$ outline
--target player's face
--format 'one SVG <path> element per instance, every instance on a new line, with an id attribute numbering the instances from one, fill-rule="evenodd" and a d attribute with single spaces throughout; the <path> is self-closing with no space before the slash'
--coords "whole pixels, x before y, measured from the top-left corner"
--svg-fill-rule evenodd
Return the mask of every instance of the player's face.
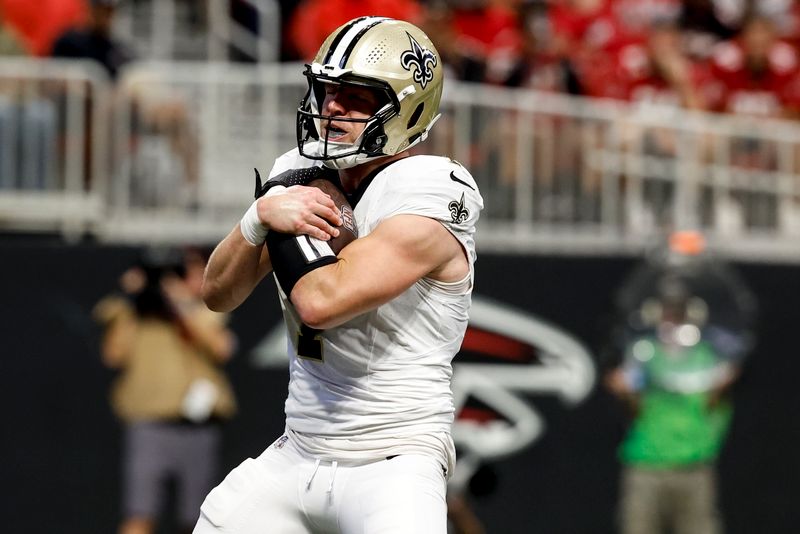
<path id="1" fill-rule="evenodd" d="M 334 117 L 340 117 L 352 119 L 367 119 L 377 111 L 379 106 L 379 100 L 377 94 L 369 88 L 343 84 L 325 84 L 325 96 L 322 108 L 322 114 Z M 366 126 L 365 122 L 332 121 L 322 121 L 322 137 L 330 141 L 345 143 L 354 143 Z"/>

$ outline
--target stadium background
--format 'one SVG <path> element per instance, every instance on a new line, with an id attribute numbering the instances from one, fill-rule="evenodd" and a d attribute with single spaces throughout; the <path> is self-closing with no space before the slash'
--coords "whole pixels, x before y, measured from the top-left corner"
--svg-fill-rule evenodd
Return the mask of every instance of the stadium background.
<path id="1" fill-rule="evenodd" d="M 711 181 L 712 198 L 680 205 L 681 194 L 648 195 L 647 180 L 653 177 L 681 191 L 682 173 L 630 167 L 608 172 L 629 184 L 642 183 L 640 202 L 629 202 L 633 186 L 619 192 L 619 206 L 606 218 L 603 201 L 567 168 L 551 174 L 571 184 L 563 189 L 517 175 L 524 150 L 480 155 L 481 133 L 492 108 L 479 105 L 481 96 L 511 84 L 507 65 L 525 34 L 507 36 L 523 13 L 535 12 L 534 22 L 549 21 L 551 30 L 569 18 L 570 2 L 396 3 L 417 18 L 445 5 L 458 36 L 474 31 L 475 16 L 498 23 L 483 35 L 469 36 L 470 62 L 453 62 L 451 77 L 481 83 L 451 94 L 454 124 L 461 105 L 471 110 L 474 121 L 465 144 L 432 138 L 434 147 L 453 146 L 475 164 L 482 188 L 489 199 L 475 293 L 545 319 L 586 344 L 602 372 L 618 287 L 651 244 L 676 227 L 698 227 L 708 234 L 710 248 L 737 268 L 759 301 L 755 346 L 735 391 L 735 421 L 720 464 L 722 508 L 728 533 L 796 533 L 800 520 L 797 506 L 800 434 L 794 420 L 797 406 L 794 327 L 800 318 L 793 297 L 800 283 L 797 267 L 796 174 L 794 163 L 758 158 L 798 138 L 791 89 L 796 72 L 787 77 L 780 108 L 769 113 L 783 139 L 755 129 L 744 112 L 728 118 L 673 114 L 665 120 L 639 115 L 632 122 L 663 130 L 682 118 L 699 121 L 693 134 L 712 133 L 721 120 L 735 132 L 756 140 L 747 164 L 731 158 L 709 162 L 708 169 L 748 170 L 741 176 L 759 182 L 769 214 L 758 208 L 751 214 L 746 200 L 733 210 L 735 223 L 717 213 L 720 198 L 742 200 L 736 176 Z M 269 167 L 269 157 L 261 152 L 238 168 L 216 168 L 201 155 L 199 174 L 235 170 L 241 174 L 218 189 L 198 178 L 201 185 L 242 199 L 206 208 L 202 201 L 188 202 L 173 190 L 159 191 L 156 201 L 132 187 L 119 189 L 113 181 L 122 176 L 131 184 L 139 174 L 121 174 L 113 157 L 102 189 L 97 174 L 77 181 L 81 195 L 74 209 L 49 211 L 51 206 L 75 201 L 66 151 L 59 143 L 52 152 L 25 152 L 28 142 L 3 140 L 17 154 L 15 167 L 0 174 L 0 280 L 3 396 L 8 421 L 2 442 L 3 518 L 3 531 L 31 533 L 101 533 L 113 531 L 118 519 L 119 428 L 108 407 L 107 394 L 113 374 L 101 366 L 98 352 L 99 330 L 90 317 L 92 305 L 116 286 L 118 275 L 152 245 L 211 244 L 233 225 L 250 192 L 251 166 Z M 551 395 L 527 395 L 547 423 L 543 437 L 522 453 L 491 464 L 497 485 L 488 494 L 474 496 L 475 509 L 491 533 L 613 533 L 617 486 L 616 447 L 627 423 L 621 408 L 597 385 L 585 401 L 570 408 Z M 259 452 L 281 432 L 281 409 L 286 387 L 285 371 L 256 366 L 254 351 L 279 314 L 271 283 L 265 283 L 231 319 L 241 344 L 229 369 L 241 406 L 241 414 L 225 428 L 224 469 Z M 546 126 L 593 117 L 602 123 L 607 113 L 634 114 L 629 92 L 607 95 L 592 94 L 591 72 L 577 91 L 584 56 L 568 57 L 571 67 L 564 72 L 563 56 L 527 57 L 525 67 L 542 74 L 533 85 L 515 84 L 543 102 L 569 108 Z M 239 46 L 231 31 L 223 46 L 202 48 L 207 57 L 257 69 L 274 60 L 301 60 L 301 43 L 291 46 L 265 30 L 268 21 L 291 35 L 298 3 L 232 2 L 222 18 L 233 26 L 252 30 L 261 46 Z M 121 2 L 115 36 L 130 43 L 140 58 L 187 59 L 190 41 L 211 18 L 209 7 L 194 16 L 189 2 L 171 2 L 176 39 L 167 46 L 153 20 L 166 3 Z M 32 19 L 8 0 L 1 5 L 9 24 L 25 21 L 46 37 L 23 39 L 28 57 L 0 60 L 3 81 L 26 80 L 40 69 L 57 79 L 65 66 L 42 59 L 58 28 L 85 18 L 88 7 L 79 2 L 49 0 Z M 556 214 L 515 199 L 520 191 L 573 202 Z M 146 98 L 164 93 L 148 89 L 180 86 L 122 73 L 120 87 L 144 82 Z M 275 154 L 292 145 L 292 107 L 282 111 L 286 133 L 264 152 Z M 156 232 L 124 222 L 126 215 L 144 215 L 171 231 Z M 764 2 L 767 14 L 789 20 L 796 3 Z M 593 52 L 596 64 L 618 52 L 617 46 L 585 48 L 570 42 L 584 53 Z M 139 130 L 129 136 L 148 134 L 155 154 L 162 155 L 164 132 Z M 680 2 L 648 2 L 660 23 Z M 174 175 L 162 166 L 145 166 L 142 172 L 163 180 Z M 24 162 L 54 157 L 52 175 Z M 346 19 L 355 14 L 351 3 L 327 2 Z M 582 130 L 547 130 L 567 144 Z M 657 153 L 664 161 L 679 161 L 685 152 Z M 59 114 L 70 106 L 44 92 Z M 504 182 L 491 170 L 510 167 L 510 182 Z M 735 16 L 719 43 L 736 36 Z M 565 81 L 559 88 L 536 85 L 541 79 Z M 131 73 L 163 73 L 131 63 Z M 203 214 L 219 223 L 196 228 Z M 780 42 L 795 46 L 791 26 Z M 97 147 L 96 131 L 86 135 L 87 147 Z M 597 96 L 616 97 L 619 102 L 584 100 Z M 588 198 L 599 209 L 576 209 Z M 56 120 L 55 132 L 62 135 L 66 121 Z M 140 153 L 121 161 L 139 161 L 148 155 Z M 588 101 L 593 111 L 574 112 Z M 619 154 L 630 154 L 629 145 L 619 146 Z M 532 118 L 541 119 L 540 108 L 533 107 Z M 714 84 L 701 76 L 701 88 Z M 612 11 L 598 11 L 600 21 Z M 446 131 L 464 131 L 444 124 Z M 241 131 L 231 141 L 242 142 Z"/>

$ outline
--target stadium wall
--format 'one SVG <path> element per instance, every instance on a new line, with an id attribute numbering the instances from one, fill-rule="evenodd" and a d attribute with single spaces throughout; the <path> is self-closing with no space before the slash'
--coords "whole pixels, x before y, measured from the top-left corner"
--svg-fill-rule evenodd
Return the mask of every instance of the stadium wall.
<path id="1" fill-rule="evenodd" d="M 107 393 L 114 374 L 101 365 L 98 351 L 100 330 L 89 317 L 93 303 L 116 286 L 117 276 L 140 256 L 138 248 L 76 244 L 4 236 L 0 242 L 0 329 L 3 343 L 0 374 L 7 421 L 1 442 L 0 478 L 5 488 L 2 504 L 2 532 L 31 534 L 105 534 L 115 530 L 118 517 L 120 429 L 108 407 Z M 760 302 L 756 347 L 735 390 L 736 412 L 731 434 L 720 463 L 722 506 L 728 534 L 795 533 L 800 527 L 800 508 L 796 504 L 800 474 L 800 427 L 797 423 L 797 381 L 800 365 L 793 333 L 800 318 L 795 296 L 800 288 L 800 271 L 793 266 L 736 264 Z M 627 421 L 621 407 L 596 385 L 586 401 L 570 408 L 547 394 L 527 396 L 542 416 L 547 428 L 539 440 L 521 453 L 492 462 L 474 488 L 487 493 L 471 499 L 491 534 L 613 534 L 618 467 L 615 450 Z M 614 291 L 634 264 L 632 258 L 503 256 L 483 254 L 477 266 L 476 294 L 536 315 L 574 335 L 597 357 L 607 340 Z M 271 282 L 265 282 L 231 318 L 239 340 L 238 352 L 229 369 L 242 408 L 238 417 L 226 426 L 223 469 L 227 471 L 247 456 L 255 456 L 281 433 L 286 371 L 254 365 L 253 352 L 280 314 Z"/>

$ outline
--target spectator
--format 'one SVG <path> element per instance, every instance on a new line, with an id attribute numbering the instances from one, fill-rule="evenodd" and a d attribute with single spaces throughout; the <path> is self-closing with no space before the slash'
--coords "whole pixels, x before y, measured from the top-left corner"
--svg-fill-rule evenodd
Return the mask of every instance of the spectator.
<path id="1" fill-rule="evenodd" d="M 206 259 L 196 252 L 187 252 L 181 263 L 161 260 L 147 262 L 126 272 L 120 280 L 126 296 L 109 296 L 98 302 L 94 315 L 105 327 L 102 349 L 103 362 L 120 372 L 113 389 L 112 407 L 125 426 L 123 468 L 123 520 L 119 530 L 120 534 L 152 534 L 164 502 L 165 483 L 170 479 L 176 479 L 178 491 L 176 510 L 182 531 L 190 532 L 205 494 L 217 483 L 218 456 L 221 437 L 220 423 L 234 414 L 235 402 L 231 388 L 221 369 L 233 352 L 233 336 L 224 324 L 224 316 L 208 311 L 199 296 Z"/>
<path id="2" fill-rule="evenodd" d="M 133 203 L 149 207 L 165 204 L 175 205 L 190 209 L 195 206 L 199 179 L 199 162 L 198 145 L 186 102 L 182 95 L 148 76 L 138 72 L 128 78 L 126 98 L 130 98 L 134 117 L 129 167 L 132 174 L 130 197 Z M 53 48 L 53 57 L 94 60 L 104 67 L 112 80 L 116 80 L 122 68 L 135 59 L 132 50 L 125 44 L 114 38 L 111 32 L 119 0 L 91 0 L 89 23 L 86 27 L 70 29 L 57 40 Z"/>
<path id="3" fill-rule="evenodd" d="M 576 93 L 593 95 L 584 85 L 587 78 L 602 78 L 611 75 L 612 56 L 626 41 L 627 37 L 623 25 L 614 12 L 612 0 L 560 0 L 551 6 L 548 16 L 553 35 L 553 51 L 557 56 L 565 58 L 578 83 L 574 88 Z"/>
<path id="4" fill-rule="evenodd" d="M 598 85 L 591 92 L 604 96 L 619 98 L 633 102 L 664 105 L 674 108 L 703 109 L 705 105 L 701 89 L 706 77 L 704 70 L 689 60 L 681 50 L 679 29 L 672 23 L 665 21 L 657 21 L 651 25 L 645 42 L 627 45 L 620 50 L 615 65 L 616 75 L 611 83 L 607 80 L 601 84 L 599 79 L 593 81 Z"/>
<path id="5" fill-rule="evenodd" d="M 681 0 L 614 0 L 612 8 L 615 18 L 620 21 L 622 30 L 630 38 L 639 40 L 646 39 L 653 24 L 660 21 L 672 23 L 676 21 L 681 11 Z"/>
<path id="6" fill-rule="evenodd" d="M 623 288 L 621 311 L 627 322 L 622 344 L 624 355 L 622 363 L 607 375 L 606 384 L 611 391 L 625 401 L 633 416 L 633 422 L 620 448 L 620 455 L 623 466 L 619 513 L 622 534 L 659 534 L 670 532 L 685 534 L 719 534 L 721 529 L 716 502 L 715 463 L 724 441 L 733 408 L 726 395 L 739 374 L 740 363 L 748 345 L 746 325 L 749 312 L 749 294 L 717 264 L 699 255 L 702 250 L 702 239 L 695 235 L 693 239 L 676 240 L 664 264 L 644 264 Z"/>
<path id="7" fill-rule="evenodd" d="M 800 72 L 797 51 L 789 44 L 779 39 L 774 25 L 770 19 L 760 16 L 755 16 L 747 20 L 737 38 L 720 44 L 714 51 L 712 68 L 715 84 L 712 99 L 716 111 L 763 118 L 787 118 L 796 117 L 800 108 Z M 735 225 L 753 228 L 774 228 L 778 223 L 779 186 L 773 177 L 765 177 L 760 180 L 761 188 L 732 188 L 731 196 L 734 201 L 726 206 L 729 212 L 725 217 Z M 778 144 L 740 134 L 730 139 L 731 164 L 740 168 L 771 171 L 778 167 L 780 155 Z"/>
<path id="8" fill-rule="evenodd" d="M 517 63 L 503 83 L 508 86 L 521 87 L 550 92 L 564 92 L 575 93 L 579 91 L 573 72 L 565 58 L 557 54 L 553 46 L 552 29 L 548 23 L 546 8 L 540 4 L 525 4 L 520 9 L 519 17 L 520 33 L 520 48 Z"/>
<path id="9" fill-rule="evenodd" d="M 18 178 L 17 162 L 18 156 L 16 131 L 18 131 L 17 118 L 18 111 L 16 101 L 18 97 L 19 87 L 15 80 L 2 79 L 0 83 L 0 190 L 16 187 Z M 26 54 L 23 45 L 15 29 L 7 24 L 3 16 L 3 7 L 0 3 L 0 57 L 18 56 Z"/>
<path id="10" fill-rule="evenodd" d="M 2 4 L 0 4 L 0 56 L 14 56 L 25 55 L 26 51 L 20 36 L 15 28 L 8 24 L 5 18 Z"/>
<path id="11" fill-rule="evenodd" d="M 712 62 L 712 71 L 717 85 L 715 107 L 718 111 L 767 117 L 784 117 L 799 104 L 794 81 L 798 73 L 798 53 L 788 44 L 778 39 L 774 25 L 770 19 L 757 16 L 746 21 L 737 38 L 719 44 L 714 51 Z"/>
<path id="12" fill-rule="evenodd" d="M 715 8 L 716 3 L 712 0 L 684 0 L 678 20 L 678 25 L 682 35 L 682 48 L 691 59 L 703 61 L 708 60 L 712 50 L 717 43 L 735 36 L 735 29 L 725 24 Z"/>
<path id="13" fill-rule="evenodd" d="M 486 59 L 483 48 L 470 40 L 464 40 L 455 25 L 455 13 L 448 3 L 443 1 L 436 1 L 428 5 L 421 20 L 420 28 L 430 36 L 441 56 L 446 70 L 447 75 L 466 82 L 483 82 L 486 77 Z"/>
<path id="14" fill-rule="evenodd" d="M 421 17 L 421 8 L 417 0 L 395 0 L 391 2 L 380 0 L 364 0 L 357 2 L 350 0 L 304 0 L 296 8 L 286 29 L 289 42 L 288 45 L 299 59 L 307 61 L 312 59 L 327 36 L 344 23 L 359 16 L 381 16 L 408 21 L 414 23 Z"/>
<path id="15" fill-rule="evenodd" d="M 87 25 L 81 28 L 75 27 L 68 30 L 59 37 L 53 46 L 52 53 L 53 57 L 74 58 L 86 58 L 94 60 L 101 64 L 114 80 L 117 76 L 120 68 L 125 64 L 133 59 L 133 53 L 124 44 L 113 38 L 111 34 L 112 24 L 118 0 L 92 0 Z"/>
<path id="16" fill-rule="evenodd" d="M 484 81 L 495 84 L 504 84 L 517 62 L 522 51 L 523 39 L 518 14 L 513 1 L 500 0 L 495 2 L 468 3 L 453 8 L 453 26 L 459 37 L 460 46 L 475 50 L 484 58 L 486 68 Z"/>
<path id="17" fill-rule="evenodd" d="M 50 189 L 56 184 L 57 118 L 56 106 L 49 97 L 47 84 L 24 83 L 21 78 L 5 75 L 0 80 L 0 189 Z M 0 3 L 0 57 L 28 55 L 23 36 L 6 18 L 5 4 Z"/>
<path id="18" fill-rule="evenodd" d="M 754 17 L 762 17 L 769 18 L 782 26 L 786 16 L 792 11 L 793 0 L 711 0 L 716 16 L 727 26 L 735 30 L 741 29 L 745 25 L 747 20 Z"/>
<path id="19" fill-rule="evenodd" d="M 190 210 L 197 206 L 200 182 L 200 150 L 196 122 L 197 117 L 190 112 L 190 105 L 183 93 L 148 70 L 133 70 L 126 78 L 127 95 L 131 98 L 134 115 L 130 160 L 130 200 L 135 206 L 148 208 L 168 206 Z"/>
<path id="20" fill-rule="evenodd" d="M 133 55 L 127 47 L 112 37 L 111 30 L 116 7 L 118 0 L 90 0 L 90 5 L 86 21 L 79 25 L 72 25 L 56 38 L 50 53 L 53 57 L 69 59 L 85 59 L 92 60 L 101 66 L 112 80 L 116 80 L 121 67 L 133 59 Z M 94 118 L 88 115 L 93 112 L 108 113 L 108 109 L 100 109 L 95 106 L 97 96 L 90 84 L 85 90 L 85 122 L 86 126 L 84 141 L 84 182 L 89 186 L 91 179 L 90 171 L 92 167 L 93 135 Z M 61 142 L 61 150 L 64 151 L 68 145 L 67 138 L 72 132 L 64 132 Z M 65 93 L 59 96 L 63 102 L 67 102 L 66 86 L 60 89 Z"/>
<path id="21" fill-rule="evenodd" d="M 85 0 L 38 0 L 34 2 L 27 0 L 0 0 L 0 5 L 7 23 L 11 26 L 20 37 L 28 54 L 39 56 L 47 56 L 51 52 L 54 41 L 63 31 L 72 26 L 84 23 L 87 15 L 86 11 Z"/>

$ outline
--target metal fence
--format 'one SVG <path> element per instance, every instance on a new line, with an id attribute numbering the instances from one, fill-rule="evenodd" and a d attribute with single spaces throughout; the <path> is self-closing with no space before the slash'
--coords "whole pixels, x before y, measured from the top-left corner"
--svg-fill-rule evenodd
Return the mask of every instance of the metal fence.
<path id="1" fill-rule="evenodd" d="M 0 229 L 23 231 L 34 230 L 61 231 L 72 234 L 84 232 L 87 226 L 101 218 L 104 208 L 103 196 L 106 189 L 109 165 L 108 150 L 111 92 L 107 75 L 94 62 L 20 59 L 7 58 L 0 61 Z"/>
<path id="2" fill-rule="evenodd" d="M 520 253 L 614 254 L 639 252 L 671 229 L 693 228 L 704 231 L 712 247 L 724 256 L 756 261 L 800 261 L 800 174 L 800 125 L 793 122 L 686 112 L 669 107 L 641 106 L 447 81 L 440 119 L 421 151 L 452 156 L 467 166 L 476 178 L 487 203 L 479 225 L 479 246 L 484 250 Z M 67 196 L 77 190 L 94 205 L 68 208 L 72 228 L 82 228 L 107 242 L 214 242 L 231 229 L 251 200 L 254 166 L 266 173 L 277 155 L 294 146 L 294 112 L 306 86 L 298 64 L 233 65 L 224 63 L 139 63 L 124 71 L 114 93 L 97 71 L 80 79 L 47 63 L 0 63 L 0 85 L 21 78 L 58 84 L 60 97 L 47 99 L 56 119 L 56 148 L 35 159 L 37 166 L 57 171 L 31 170 L 32 147 L 15 152 L 29 167 L 8 171 L 0 197 L 0 219 L 6 227 L 24 226 L 25 215 L 11 210 L 18 195 L 31 195 L 28 184 L 35 182 L 37 198 Z M 40 219 L 64 223 L 66 207 L 53 212 L 30 205 Z M 0 115 L 0 136 L 11 130 Z M 43 138 L 32 125 L 27 137 Z"/>
<path id="3" fill-rule="evenodd" d="M 233 2 L 222 0 L 193 0 L 189 2 L 178 0 L 140 0 L 120 3 L 114 19 L 114 33 L 122 41 L 131 45 L 137 57 L 152 60 L 170 61 L 178 59 L 224 61 L 237 58 L 259 63 L 276 61 L 279 57 L 282 31 L 281 24 L 281 5 L 275 0 L 240 0 Z"/>

